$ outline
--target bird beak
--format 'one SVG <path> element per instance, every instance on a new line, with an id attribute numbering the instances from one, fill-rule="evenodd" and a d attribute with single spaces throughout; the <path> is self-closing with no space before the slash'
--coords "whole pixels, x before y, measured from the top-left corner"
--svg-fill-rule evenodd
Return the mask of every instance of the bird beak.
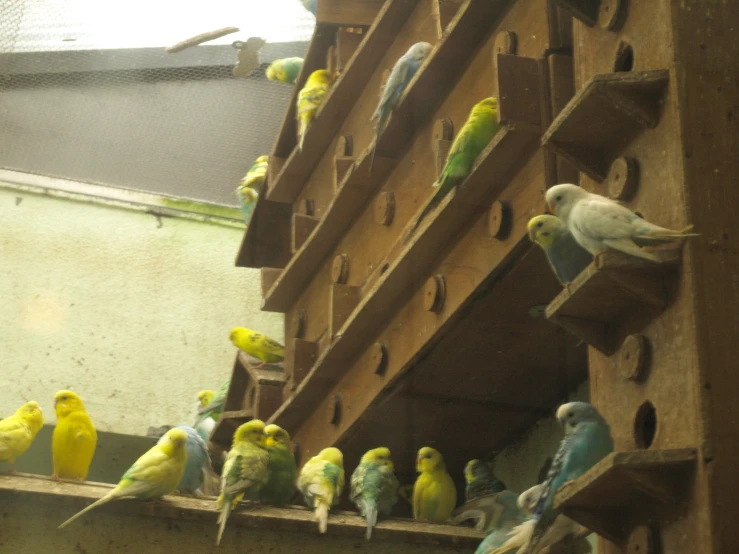
<path id="1" fill-rule="evenodd" d="M 535 234 L 534 229 L 529 229 L 528 234 L 529 238 L 531 242 L 535 242 Z"/>
<path id="2" fill-rule="evenodd" d="M 54 399 L 54 407 L 55 409 L 58 403 L 58 399 Z"/>
<path id="3" fill-rule="evenodd" d="M 547 203 L 547 206 L 551 214 L 556 215 L 556 211 L 554 205 L 551 203 Z"/>

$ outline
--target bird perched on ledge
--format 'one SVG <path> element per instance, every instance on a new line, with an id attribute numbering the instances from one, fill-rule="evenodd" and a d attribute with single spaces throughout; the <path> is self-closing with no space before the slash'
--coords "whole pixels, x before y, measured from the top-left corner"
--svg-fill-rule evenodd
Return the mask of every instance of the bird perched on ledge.
<path id="1" fill-rule="evenodd" d="M 528 224 L 528 232 L 530 240 L 540 246 L 546 255 L 550 266 L 561 284 L 566 285 L 570 283 L 591 263 L 593 258 L 591 254 L 579 245 L 562 221 L 554 215 L 540 215 L 531 219 Z"/>

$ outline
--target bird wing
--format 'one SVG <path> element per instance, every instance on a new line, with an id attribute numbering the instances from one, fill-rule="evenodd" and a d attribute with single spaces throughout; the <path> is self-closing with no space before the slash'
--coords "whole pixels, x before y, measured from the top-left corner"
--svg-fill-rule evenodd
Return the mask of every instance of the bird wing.
<path id="1" fill-rule="evenodd" d="M 387 107 L 392 109 L 410 81 L 411 66 L 405 56 L 400 58 L 393 68 L 383 89 L 383 94 L 376 110 L 371 120 L 379 119 L 381 114 Z"/>
<path id="2" fill-rule="evenodd" d="M 265 354 L 275 355 L 280 356 L 284 356 L 284 346 L 275 340 L 265 335 L 259 334 L 259 337 L 255 340 L 258 344 L 260 350 Z"/>
<path id="3" fill-rule="evenodd" d="M 318 84 L 316 85 L 310 85 L 301 90 L 299 95 L 297 115 L 299 116 L 304 114 L 309 111 L 317 109 L 323 101 L 329 89 L 328 85 L 322 84 Z"/>
<path id="4" fill-rule="evenodd" d="M 632 236 L 635 232 L 632 223 L 637 216 L 628 209 L 613 202 L 605 202 L 598 198 L 588 198 L 579 201 L 573 208 L 569 223 L 584 235 L 598 240 L 613 239 L 619 239 Z"/>
<path id="5" fill-rule="evenodd" d="M 0 421 L 0 455 L 20 449 L 26 441 L 31 442 L 33 434 L 29 426 L 22 419 L 11 416 Z"/>
<path id="6" fill-rule="evenodd" d="M 361 496 L 364 489 L 364 481 L 368 471 L 368 467 L 366 463 L 360 463 L 352 474 L 350 482 L 350 499 L 357 504 L 357 501 Z"/>

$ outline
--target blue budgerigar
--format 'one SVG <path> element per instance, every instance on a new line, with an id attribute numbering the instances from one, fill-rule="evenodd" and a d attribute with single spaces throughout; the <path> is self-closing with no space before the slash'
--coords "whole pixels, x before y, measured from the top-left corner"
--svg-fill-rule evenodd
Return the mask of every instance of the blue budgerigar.
<path id="1" fill-rule="evenodd" d="M 214 475 L 209 455 L 207 445 L 194 428 L 185 425 L 181 425 L 176 428 L 184 430 L 187 434 L 186 445 L 187 460 L 184 473 L 177 487 L 178 492 L 182 494 L 191 494 L 195 496 L 202 496 L 203 492 L 202 488 L 205 475 Z M 167 438 L 164 436 L 158 440 L 159 445 Z"/>
<path id="2" fill-rule="evenodd" d="M 380 447 L 371 450 L 364 454 L 351 479 L 351 492 L 350 497 L 366 520 L 367 524 L 366 538 L 370 540 L 373 527 L 376 525 L 378 513 L 386 516 L 390 515 L 392 508 L 398 500 L 398 493 L 399 484 L 394 472 L 394 467 L 388 447 Z"/>
<path id="3" fill-rule="evenodd" d="M 543 491 L 534 512 L 535 523 L 530 541 L 524 554 L 536 554 L 540 549 L 540 543 L 558 515 L 554 508 L 554 499 L 557 492 L 565 484 L 581 476 L 612 451 L 614 447 L 609 425 L 593 405 L 583 402 L 571 402 L 560 406 L 555 416 L 565 430 L 565 435 L 558 450 L 543 486 Z"/>
<path id="4" fill-rule="evenodd" d="M 370 172 L 372 168 L 377 144 L 391 114 L 411 80 L 432 50 L 432 45 L 426 42 L 420 42 L 414 44 L 395 64 L 383 89 L 382 97 L 372 118 L 376 123 L 375 129 L 376 139 L 370 162 Z"/>
<path id="5" fill-rule="evenodd" d="M 517 526 L 523 523 L 526 518 L 526 513 L 518 506 L 518 494 L 508 490 L 504 490 L 496 494 L 495 499 L 495 509 L 493 519 L 488 527 L 489 533 L 480 544 L 474 554 L 491 554 L 507 541 L 508 534 Z"/>

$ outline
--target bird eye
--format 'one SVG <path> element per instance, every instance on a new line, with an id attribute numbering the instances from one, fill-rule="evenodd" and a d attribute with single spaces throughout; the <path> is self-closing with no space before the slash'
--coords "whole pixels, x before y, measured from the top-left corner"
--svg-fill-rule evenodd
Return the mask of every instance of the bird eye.
<path id="1" fill-rule="evenodd" d="M 543 232 L 542 235 L 544 236 L 548 236 L 551 234 L 548 232 Z"/>
<path id="2" fill-rule="evenodd" d="M 61 398 L 63 401 L 68 399 L 68 397 L 66 396 L 64 396 Z"/>
<path id="3" fill-rule="evenodd" d="M 537 228 L 542 228 L 543 226 L 543 221 L 542 223 L 541 221 L 537 223 Z"/>
<path id="4" fill-rule="evenodd" d="M 556 196 L 555 200 L 557 201 L 561 201 L 562 200 L 562 196 L 561 195 L 557 195 L 559 196 Z"/>
<path id="5" fill-rule="evenodd" d="M 568 416 L 569 418 L 573 418 L 574 417 L 574 413 L 572 412 L 568 412 Z"/>

